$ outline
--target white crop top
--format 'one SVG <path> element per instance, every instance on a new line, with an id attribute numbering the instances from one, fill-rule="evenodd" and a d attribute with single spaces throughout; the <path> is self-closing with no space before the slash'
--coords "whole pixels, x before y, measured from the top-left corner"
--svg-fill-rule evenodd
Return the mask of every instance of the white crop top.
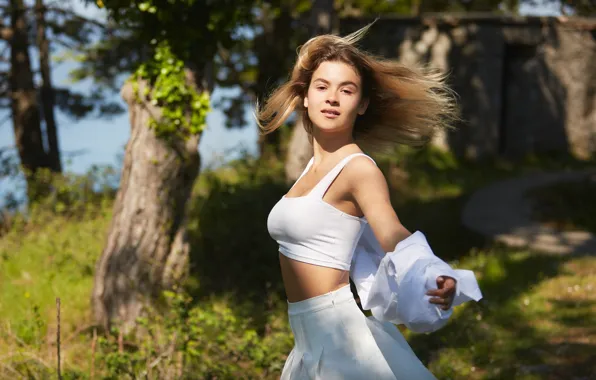
<path id="1" fill-rule="evenodd" d="M 348 162 L 356 156 L 363 156 L 371 158 L 361 153 L 355 153 L 348 156 L 339 162 L 330 172 L 325 175 L 307 195 L 298 197 L 289 197 L 283 196 L 273 208 L 268 217 L 267 226 L 271 237 L 279 243 L 279 252 L 292 259 L 312 264 L 349 271 L 355 248 L 367 222 L 365 218 L 358 217 L 344 213 L 322 199 L 329 187 Z M 305 169 L 296 182 L 300 180 L 309 170 L 313 162 L 314 156 L 309 162 Z"/>

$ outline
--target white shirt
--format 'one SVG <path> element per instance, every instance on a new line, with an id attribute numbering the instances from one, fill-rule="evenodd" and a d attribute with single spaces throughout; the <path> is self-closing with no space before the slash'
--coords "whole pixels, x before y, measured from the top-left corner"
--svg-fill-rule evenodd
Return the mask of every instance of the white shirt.
<path id="1" fill-rule="evenodd" d="M 375 237 L 369 225 L 366 225 L 355 250 L 350 271 L 350 275 L 356 286 L 363 310 L 370 310 L 376 319 L 405 325 L 414 332 L 432 332 L 444 327 L 453 312 L 452 307 L 447 311 L 442 310 L 440 306 L 429 302 L 431 296 L 425 295 L 428 290 L 437 288 L 436 279 L 440 276 L 447 276 L 456 279 L 456 294 L 452 306 L 456 306 L 470 300 L 478 301 L 483 297 L 473 272 L 469 270 L 453 269 L 433 253 L 423 233 L 418 231 L 400 242 L 392 252 L 385 253 Z"/>

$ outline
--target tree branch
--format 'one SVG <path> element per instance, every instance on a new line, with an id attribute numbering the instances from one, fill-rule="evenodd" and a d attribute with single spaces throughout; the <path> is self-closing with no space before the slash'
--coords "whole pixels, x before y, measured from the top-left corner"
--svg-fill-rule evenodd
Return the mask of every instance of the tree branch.
<path id="1" fill-rule="evenodd" d="M 94 25 L 103 29 L 107 29 L 107 25 L 99 21 L 85 17 L 71 10 L 52 6 L 45 5 L 42 9 L 45 13 L 45 11 L 49 11 L 68 16 L 80 21 Z M 11 29 L 4 26 L 0 20 L 0 30 L 2 33 L 2 39 L 7 39 L 3 37 L 5 32 L 4 29 Z M 0 5 L 0 9 L 6 11 L 11 11 L 12 7 L 8 5 Z M 25 11 L 33 11 L 36 9 L 33 7 L 29 7 L 25 6 Z M 12 33 L 12 30 L 9 31 Z"/>
<path id="2" fill-rule="evenodd" d="M 227 83 L 240 86 L 243 91 L 253 94 L 254 90 L 252 87 L 240 79 L 239 73 L 236 69 L 231 59 L 232 54 L 219 43 L 217 47 L 218 56 L 221 58 L 223 66 L 224 67 L 229 70 L 230 74 L 228 78 L 224 81 L 218 81 L 222 83 Z"/>
<path id="3" fill-rule="evenodd" d="M 81 50 L 81 47 L 80 47 L 75 44 L 71 44 L 58 38 L 56 38 L 52 40 L 52 43 L 54 43 L 62 46 L 70 50 Z"/>
<path id="4" fill-rule="evenodd" d="M 107 26 L 103 23 L 99 21 L 87 18 L 73 11 L 56 7 L 50 7 L 46 6 L 45 9 L 47 11 L 55 12 L 63 15 L 67 15 L 77 20 L 97 26 L 103 29 L 107 29 Z"/>

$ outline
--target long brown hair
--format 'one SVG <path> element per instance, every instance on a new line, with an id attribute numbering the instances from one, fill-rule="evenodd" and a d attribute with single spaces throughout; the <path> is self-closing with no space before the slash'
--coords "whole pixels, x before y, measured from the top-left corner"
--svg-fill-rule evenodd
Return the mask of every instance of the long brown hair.
<path id="1" fill-rule="evenodd" d="M 372 24 L 365 27 L 345 37 L 330 35 L 322 35 L 309 39 L 300 49 L 290 79 L 274 91 L 265 102 L 262 109 L 257 103 L 256 120 L 263 133 L 269 133 L 280 127 L 293 112 L 297 111 L 302 119 L 304 127 L 312 139 L 313 126 L 303 105 L 303 100 L 308 90 L 313 73 L 322 62 L 329 61 L 343 62 L 354 67 L 361 77 L 363 91 L 362 96 L 369 99 L 369 105 L 365 114 L 357 117 L 353 131 L 355 141 L 374 151 L 399 144 L 418 146 L 428 142 L 436 130 L 450 127 L 452 121 L 458 117 L 454 94 L 445 84 L 445 75 L 438 71 L 420 66 L 407 66 L 396 61 L 380 58 L 358 49 L 355 45 L 364 35 Z"/>

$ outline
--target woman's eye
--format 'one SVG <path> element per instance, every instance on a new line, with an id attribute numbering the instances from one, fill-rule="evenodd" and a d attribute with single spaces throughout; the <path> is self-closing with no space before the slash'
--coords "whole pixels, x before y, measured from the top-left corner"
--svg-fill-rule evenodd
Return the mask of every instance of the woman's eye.
<path id="1" fill-rule="evenodd" d="M 319 90 L 323 90 L 326 88 L 322 86 L 320 86 L 316 88 Z"/>
<path id="2" fill-rule="evenodd" d="M 352 92 L 348 90 L 344 90 L 344 93 L 348 94 L 352 94 Z"/>

